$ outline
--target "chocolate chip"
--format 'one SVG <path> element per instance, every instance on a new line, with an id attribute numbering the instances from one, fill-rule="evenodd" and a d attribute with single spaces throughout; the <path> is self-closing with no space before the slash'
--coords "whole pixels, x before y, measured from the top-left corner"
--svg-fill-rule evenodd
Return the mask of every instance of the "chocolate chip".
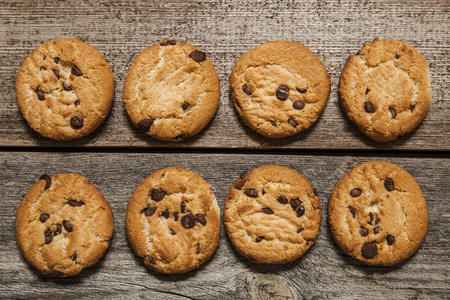
<path id="1" fill-rule="evenodd" d="M 240 175 L 240 179 L 243 180 L 249 175 L 249 172 L 245 171 Z"/>
<path id="2" fill-rule="evenodd" d="M 79 207 L 84 205 L 85 203 L 82 201 L 70 200 L 66 203 L 73 207 Z"/>
<path id="3" fill-rule="evenodd" d="M 40 216 L 40 218 L 39 218 L 42 223 L 44 223 L 49 219 L 49 215 L 47 214 L 42 213 Z"/>
<path id="4" fill-rule="evenodd" d="M 262 208 L 262 212 L 266 214 L 273 214 L 273 211 L 269 208 Z"/>
<path id="5" fill-rule="evenodd" d="M 152 125 L 153 123 L 153 119 L 151 118 L 146 118 L 148 119 L 141 120 L 138 124 L 138 129 L 145 133 L 147 133 Z"/>
<path id="6" fill-rule="evenodd" d="M 399 59 L 399 54 L 397 53 L 395 53 L 395 59 Z"/>
<path id="7" fill-rule="evenodd" d="M 358 197 L 360 196 L 362 192 L 361 189 L 357 188 L 355 188 L 351 190 L 350 195 L 353 197 Z"/>
<path id="8" fill-rule="evenodd" d="M 161 201 L 166 195 L 166 192 L 163 190 L 159 188 L 152 190 L 151 195 L 151 199 L 157 202 Z"/>
<path id="9" fill-rule="evenodd" d="M 195 217 L 191 214 L 185 214 L 181 219 L 181 224 L 184 228 L 188 229 L 194 227 L 195 225 Z"/>
<path id="10" fill-rule="evenodd" d="M 316 196 L 318 196 L 318 193 L 316 189 L 314 187 L 313 190 L 313 194 Z"/>
<path id="11" fill-rule="evenodd" d="M 189 138 L 189 135 L 185 133 L 183 134 L 181 134 L 175 138 L 175 140 L 181 142 Z"/>
<path id="12" fill-rule="evenodd" d="M 284 101 L 288 98 L 289 94 L 289 88 L 287 86 L 283 85 L 282 85 L 280 86 L 279 86 L 276 92 L 276 95 L 277 99 Z"/>
<path id="13" fill-rule="evenodd" d="M 47 57 L 44 55 L 43 58 L 43 60 L 46 60 Z"/>
<path id="14" fill-rule="evenodd" d="M 164 218 L 168 219 L 169 217 L 169 211 L 167 207 L 163 212 L 162 215 Z"/>
<path id="15" fill-rule="evenodd" d="M 47 68 L 43 66 L 41 66 L 40 69 L 40 71 L 44 71 L 48 69 Z"/>
<path id="16" fill-rule="evenodd" d="M 176 233 L 171 229 L 169 229 L 170 234 L 172 235 L 176 235 Z"/>
<path id="17" fill-rule="evenodd" d="M 353 217 L 354 219 L 355 217 L 355 211 L 353 207 L 349 206 L 348 207 L 348 208 Z"/>
<path id="18" fill-rule="evenodd" d="M 77 99 L 74 104 L 76 108 L 80 103 L 80 100 L 78 99 Z"/>
<path id="19" fill-rule="evenodd" d="M 385 179 L 384 186 L 387 191 L 393 191 L 394 189 L 394 183 L 392 179 L 388 177 Z"/>
<path id="20" fill-rule="evenodd" d="M 257 196 L 258 198 L 258 192 L 254 189 L 246 189 L 244 192 L 247 196 L 256 198 Z"/>
<path id="21" fill-rule="evenodd" d="M 300 93 L 306 93 L 307 92 L 307 88 L 296 88 L 296 90 Z"/>
<path id="22" fill-rule="evenodd" d="M 375 225 L 377 225 L 379 223 L 380 219 L 379 220 L 378 215 L 376 215 L 375 218 Z"/>
<path id="23" fill-rule="evenodd" d="M 71 259 L 74 261 L 76 261 L 77 257 L 77 253 L 76 252 L 72 255 Z"/>
<path id="24" fill-rule="evenodd" d="M 196 217 L 196 221 L 203 225 L 204 227 L 207 223 L 207 220 L 204 214 L 197 214 Z"/>
<path id="25" fill-rule="evenodd" d="M 373 220 L 373 216 L 372 212 L 369 212 L 369 216 L 370 220 L 368 223 L 368 224 L 372 225 Z"/>
<path id="26" fill-rule="evenodd" d="M 368 88 L 366 88 L 365 94 L 367 95 L 369 93 L 370 89 Z"/>
<path id="27" fill-rule="evenodd" d="M 288 123 L 293 127 L 297 127 L 298 125 L 299 124 L 295 121 L 294 117 L 290 117 L 288 120 Z"/>
<path id="28" fill-rule="evenodd" d="M 70 125 L 75 129 L 79 129 L 83 127 L 84 125 L 84 118 L 81 116 L 77 115 L 73 117 L 72 117 L 70 121 Z"/>
<path id="29" fill-rule="evenodd" d="M 72 224 L 68 221 L 64 220 L 63 222 L 63 226 L 67 232 L 71 232 L 73 231 L 73 227 Z"/>
<path id="30" fill-rule="evenodd" d="M 140 212 L 143 213 L 147 216 L 151 216 L 154 215 L 157 209 L 156 207 L 151 207 L 149 206 L 145 208 Z"/>
<path id="31" fill-rule="evenodd" d="M 54 224 L 55 229 L 54 232 L 54 236 L 61 234 L 62 230 L 62 226 L 59 224 Z"/>
<path id="32" fill-rule="evenodd" d="M 368 101 L 367 100 L 364 104 L 364 108 L 367 113 L 374 113 L 375 111 L 375 109 L 372 103 Z"/>
<path id="33" fill-rule="evenodd" d="M 54 61 L 56 64 L 59 64 L 60 60 L 57 56 L 56 58 L 55 56 Z"/>
<path id="34" fill-rule="evenodd" d="M 185 213 L 186 211 L 186 206 L 185 202 L 181 202 L 181 206 L 180 204 L 181 208 L 179 209 L 181 209 L 181 213 Z"/>
<path id="35" fill-rule="evenodd" d="M 395 119 L 396 117 L 396 113 L 394 109 L 393 108 L 389 108 L 389 110 L 391 114 L 392 119 Z"/>
<path id="36" fill-rule="evenodd" d="M 57 78 L 57 79 L 61 79 L 60 78 L 59 70 L 55 69 L 52 70 L 54 74 Z"/>
<path id="37" fill-rule="evenodd" d="M 51 184 L 51 177 L 48 175 L 45 174 L 43 175 L 38 179 L 41 180 L 45 180 L 46 184 L 45 185 L 44 190 L 48 190 L 46 189 L 50 188 Z"/>
<path id="38" fill-rule="evenodd" d="M 280 204 L 287 204 L 288 202 L 288 201 L 285 196 L 279 196 L 278 195 L 277 200 Z"/>
<path id="39" fill-rule="evenodd" d="M 381 227 L 377 226 L 373 229 L 373 233 L 376 234 L 378 234 L 380 232 L 380 228 Z"/>
<path id="40" fill-rule="evenodd" d="M 62 82 L 62 86 L 65 91 L 71 91 L 72 89 L 72 87 L 71 87 L 64 82 Z M 78 99 L 77 101 L 79 101 Z"/>
<path id="41" fill-rule="evenodd" d="M 270 125 L 277 127 L 277 125 L 276 121 L 272 120 L 270 120 L 268 121 L 272 124 Z"/>
<path id="42" fill-rule="evenodd" d="M 293 102 L 293 108 L 297 110 L 301 110 L 303 109 L 305 105 L 304 102 L 298 100 L 298 101 Z"/>
<path id="43" fill-rule="evenodd" d="M 155 260 L 150 256 L 145 256 L 144 260 L 150 262 L 152 264 L 156 264 Z"/>
<path id="44" fill-rule="evenodd" d="M 195 61 L 199 63 L 205 60 L 206 58 L 206 54 L 204 52 L 197 50 L 195 50 L 189 54 L 190 59 L 191 58 Z"/>
<path id="45" fill-rule="evenodd" d="M 411 104 L 413 105 L 410 105 L 409 110 L 410 108 L 411 112 L 413 112 L 415 108 L 415 104 Z"/>
<path id="46" fill-rule="evenodd" d="M 387 238 L 386 240 L 388 245 L 392 245 L 395 241 L 395 237 L 391 235 L 389 235 L 388 233 Z"/>
<path id="47" fill-rule="evenodd" d="M 200 254 L 201 250 L 200 243 L 197 244 L 197 250 L 196 248 L 197 254 Z"/>
<path id="48" fill-rule="evenodd" d="M 296 199 L 292 199 L 290 202 L 290 204 L 293 210 L 296 211 L 298 207 L 302 206 L 301 205 L 301 201 L 297 198 Z"/>
<path id="49" fill-rule="evenodd" d="M 303 228 L 298 228 L 297 231 L 297 233 L 299 233 L 303 231 L 305 229 Z"/>
<path id="50" fill-rule="evenodd" d="M 248 95 L 252 95 L 252 91 L 248 86 L 247 84 L 244 84 L 242 87 L 243 92 Z"/>
<path id="51" fill-rule="evenodd" d="M 71 73 L 76 76 L 82 76 L 82 73 L 76 65 L 73 65 L 71 69 Z"/>
<path id="52" fill-rule="evenodd" d="M 262 196 L 263 195 L 265 195 L 265 190 L 263 188 L 261 191 Z"/>
<path id="53" fill-rule="evenodd" d="M 40 91 L 39 86 L 36 90 L 36 92 L 37 96 L 40 101 L 44 101 L 45 99 L 45 94 L 41 89 Z"/>
<path id="54" fill-rule="evenodd" d="M 176 212 L 172 215 L 174 216 L 174 220 L 177 221 L 178 221 L 178 214 L 180 213 Z"/>
<path id="55" fill-rule="evenodd" d="M 45 238 L 45 244 L 49 244 L 52 241 L 53 237 L 52 231 L 49 229 L 48 229 L 44 232 Z"/>
<path id="56" fill-rule="evenodd" d="M 365 227 L 361 227 L 359 231 L 361 236 L 365 237 L 366 236 L 370 233 L 368 231 Z"/>
<path id="57" fill-rule="evenodd" d="M 189 103 L 187 102 L 183 102 L 183 104 L 181 106 L 183 110 L 185 110 L 189 107 Z"/>
<path id="58" fill-rule="evenodd" d="M 171 46 L 176 44 L 176 41 L 167 39 L 163 39 L 160 43 L 161 46 Z"/>
<path id="59" fill-rule="evenodd" d="M 302 206 L 300 206 L 296 211 L 297 217 L 302 217 L 300 216 L 304 215 L 305 211 L 305 208 Z"/>
<path id="60" fill-rule="evenodd" d="M 370 259 L 376 256 L 378 252 L 378 250 L 377 246 L 375 242 L 370 242 L 372 243 L 365 243 L 362 248 L 361 251 L 362 256 L 367 259 Z"/>
<path id="61" fill-rule="evenodd" d="M 243 182 L 245 181 L 240 181 L 235 184 L 234 188 L 238 190 L 241 190 L 245 183 Z"/>
<path id="62" fill-rule="evenodd" d="M 256 244 L 257 243 L 261 242 L 264 238 L 265 237 L 257 237 L 255 240 Z"/>

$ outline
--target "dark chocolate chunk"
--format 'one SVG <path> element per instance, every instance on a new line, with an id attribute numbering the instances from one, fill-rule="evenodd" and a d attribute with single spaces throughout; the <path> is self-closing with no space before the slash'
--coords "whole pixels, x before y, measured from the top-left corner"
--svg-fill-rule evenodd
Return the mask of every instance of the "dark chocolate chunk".
<path id="1" fill-rule="evenodd" d="M 82 73 L 76 65 L 73 65 L 71 69 L 71 73 L 76 76 L 82 76 Z"/>
<path id="2" fill-rule="evenodd" d="M 163 190 L 159 188 L 152 190 L 151 195 L 151 199 L 157 202 L 161 201 L 166 195 L 166 192 Z"/>
<path id="3" fill-rule="evenodd" d="M 290 117 L 288 120 L 288 123 L 293 127 L 297 127 L 298 125 L 298 123 L 296 122 L 294 117 Z"/>
<path id="4" fill-rule="evenodd" d="M 53 237 L 52 231 L 49 229 L 47 229 L 47 231 L 46 229 L 44 233 L 45 237 L 45 244 L 48 244 L 52 241 Z"/>
<path id="5" fill-rule="evenodd" d="M 387 191 L 393 191 L 394 189 L 394 183 L 392 179 L 388 177 L 385 179 L 384 186 Z"/>
<path id="6" fill-rule="evenodd" d="M 71 87 L 67 84 L 64 82 L 62 82 L 62 86 L 65 91 L 71 91 L 72 89 L 72 87 Z"/>
<path id="7" fill-rule="evenodd" d="M 54 61 L 56 64 L 59 64 L 60 60 L 57 56 L 56 58 L 55 56 Z"/>
<path id="8" fill-rule="evenodd" d="M 146 256 L 145 255 L 144 260 L 150 262 L 152 264 L 156 264 L 155 259 L 154 261 L 153 257 L 149 256 Z"/>
<path id="9" fill-rule="evenodd" d="M 297 110 L 301 110 L 303 109 L 305 105 L 303 101 L 298 100 L 298 101 L 293 102 L 293 108 Z"/>
<path id="10" fill-rule="evenodd" d="M 185 214 L 181 219 L 181 223 L 183 227 L 187 229 L 191 228 L 195 226 L 195 217 L 191 214 Z"/>
<path id="11" fill-rule="evenodd" d="M 369 216 L 370 220 L 369 220 L 368 224 L 372 225 L 373 220 L 374 218 L 372 212 L 369 212 Z"/>
<path id="12" fill-rule="evenodd" d="M 49 218 L 49 215 L 44 213 L 41 214 L 39 220 L 40 218 L 41 223 L 45 223 Z"/>
<path id="13" fill-rule="evenodd" d="M 350 195 L 353 197 L 358 197 L 360 196 L 362 192 L 361 189 L 357 188 L 355 188 L 351 190 Z"/>
<path id="14" fill-rule="evenodd" d="M 176 233 L 171 229 L 169 229 L 170 234 L 172 235 L 176 235 Z"/>
<path id="15" fill-rule="evenodd" d="M 171 46 L 176 44 L 176 41 L 168 39 L 163 39 L 160 43 L 161 46 Z"/>
<path id="16" fill-rule="evenodd" d="M 196 221 L 204 226 L 207 224 L 207 220 L 205 215 L 203 214 L 197 214 L 196 217 Z"/>
<path id="17" fill-rule="evenodd" d="M 45 180 L 46 183 L 44 189 L 45 190 L 49 188 L 50 188 L 51 184 L 51 177 L 48 175 L 45 174 L 43 175 L 38 179 L 41 180 Z"/>
<path id="18" fill-rule="evenodd" d="M 365 237 L 366 236 L 370 233 L 368 231 L 365 227 L 361 227 L 359 231 L 361 236 Z"/>
<path id="19" fill-rule="evenodd" d="M 234 189 L 241 190 L 245 183 L 243 182 L 245 181 L 240 181 L 236 183 L 234 187 L 236 188 Z"/>
<path id="20" fill-rule="evenodd" d="M 410 108 L 411 112 L 413 112 L 415 108 L 415 104 L 411 104 L 413 105 L 410 105 L 409 110 Z"/>
<path id="21" fill-rule="evenodd" d="M 154 215 L 157 209 L 156 207 L 151 207 L 149 206 L 145 208 L 140 212 L 143 213 L 147 216 L 151 216 Z"/>
<path id="22" fill-rule="evenodd" d="M 193 59 L 195 61 L 199 63 L 205 60 L 206 60 L 206 54 L 204 52 L 197 50 L 195 50 L 189 54 L 189 57 Z"/>
<path id="23" fill-rule="evenodd" d="M 169 212 L 168 208 L 166 208 L 161 215 L 165 218 L 168 219 L 170 215 Z"/>
<path id="24" fill-rule="evenodd" d="M 380 222 L 380 218 L 379 220 L 378 215 L 375 215 L 375 225 L 376 225 Z"/>
<path id="25" fill-rule="evenodd" d="M 288 201 L 285 196 L 279 196 L 278 195 L 277 200 L 280 204 L 287 204 L 288 202 Z"/>
<path id="26" fill-rule="evenodd" d="M 61 79 L 60 78 L 59 70 L 55 69 L 52 70 L 54 74 L 57 78 L 57 79 Z"/>
<path id="27" fill-rule="evenodd" d="M 316 196 L 318 196 L 318 193 L 316 189 L 314 187 L 313 190 L 313 194 Z"/>
<path id="28" fill-rule="evenodd" d="M 252 91 L 248 86 L 247 84 L 244 84 L 242 87 L 243 92 L 248 95 L 252 95 Z"/>
<path id="29" fill-rule="evenodd" d="M 303 228 L 298 228 L 297 231 L 297 233 L 299 233 L 303 231 L 305 229 Z"/>
<path id="30" fill-rule="evenodd" d="M 80 104 L 80 100 L 78 99 L 77 99 L 74 104 L 75 108 L 76 107 Z"/>
<path id="31" fill-rule="evenodd" d="M 273 211 L 269 208 L 262 208 L 262 212 L 266 214 L 273 214 Z"/>
<path id="32" fill-rule="evenodd" d="M 48 69 L 47 68 L 43 66 L 41 66 L 40 69 L 40 71 L 44 71 Z"/>
<path id="33" fill-rule="evenodd" d="M 67 204 L 73 207 L 79 207 L 84 205 L 85 203 L 82 201 L 70 200 L 66 203 L 69 203 Z"/>
<path id="34" fill-rule="evenodd" d="M 61 234 L 62 230 L 62 228 L 61 224 L 54 224 L 54 231 L 53 235 L 55 236 Z"/>
<path id="35" fill-rule="evenodd" d="M 138 129 L 145 133 L 147 133 L 152 125 L 153 123 L 153 119 L 151 118 L 146 118 L 148 119 L 141 120 L 138 124 Z"/>
<path id="36" fill-rule="evenodd" d="M 302 206 L 300 206 L 296 211 L 297 217 L 302 217 L 300 216 L 304 215 L 305 211 L 305 208 Z"/>
<path id="37" fill-rule="evenodd" d="M 175 140 L 180 142 L 184 141 L 189 138 L 189 135 L 185 133 L 184 133 L 182 134 L 181 134 L 175 138 Z"/>
<path id="38" fill-rule="evenodd" d="M 258 192 L 254 189 L 246 189 L 244 192 L 247 196 L 256 198 L 257 196 L 258 198 Z"/>
<path id="39" fill-rule="evenodd" d="M 377 227 L 373 228 L 373 232 L 374 234 L 378 234 L 380 231 L 380 227 L 379 226 L 375 226 Z"/>
<path id="40" fill-rule="evenodd" d="M 272 120 L 270 120 L 268 121 L 272 124 L 270 125 L 277 127 L 277 125 L 276 121 Z"/>
<path id="41" fill-rule="evenodd" d="M 73 261 L 76 261 L 77 257 L 77 253 L 75 251 L 71 258 Z"/>
<path id="42" fill-rule="evenodd" d="M 349 206 L 348 207 L 348 208 L 351 213 L 353 217 L 354 219 L 355 217 L 355 211 L 353 207 Z"/>
<path id="43" fill-rule="evenodd" d="M 388 234 L 386 240 L 388 245 L 392 245 L 395 241 L 395 237 L 391 235 Z"/>
<path id="44" fill-rule="evenodd" d="M 183 104 L 181 106 L 183 110 L 185 110 L 189 107 L 189 103 L 187 102 L 183 102 Z"/>
<path id="45" fill-rule="evenodd" d="M 255 240 L 256 243 L 258 243 L 264 239 L 264 237 L 257 237 Z"/>
<path id="46" fill-rule="evenodd" d="M 71 232 L 73 231 L 73 227 L 72 224 L 68 221 L 64 220 L 63 222 L 63 226 L 67 232 Z"/>
<path id="47" fill-rule="evenodd" d="M 395 59 L 399 59 L 399 54 L 397 53 L 395 53 Z"/>
<path id="48" fill-rule="evenodd" d="M 298 207 L 302 206 L 301 205 L 301 201 L 297 198 L 295 199 L 291 199 L 290 204 L 293 210 L 296 211 Z"/>
<path id="49" fill-rule="evenodd" d="M 200 243 L 197 244 L 197 248 L 196 251 L 197 249 L 197 254 L 200 254 L 201 250 Z"/>
<path id="50" fill-rule="evenodd" d="M 249 172 L 245 171 L 240 175 L 240 179 L 242 180 L 246 180 L 245 179 L 249 174 Z"/>
<path id="51" fill-rule="evenodd" d="M 177 221 L 178 221 L 178 214 L 180 213 L 176 212 L 172 215 L 174 216 L 174 220 Z"/>
<path id="52" fill-rule="evenodd" d="M 75 116 L 73 116 L 70 121 L 70 125 L 75 129 L 79 129 L 83 127 L 84 125 L 84 120 L 83 116 L 77 115 Z"/>
<path id="53" fill-rule="evenodd" d="M 185 202 L 181 202 L 180 209 L 181 209 L 181 213 L 186 213 L 186 206 Z"/>
<path id="54" fill-rule="evenodd" d="M 396 113 L 395 109 L 391 108 L 389 108 L 389 110 L 391 114 L 392 119 L 395 119 L 396 117 Z"/>
<path id="55" fill-rule="evenodd" d="M 368 88 L 366 88 L 365 94 L 367 95 L 369 93 L 370 89 Z"/>
<path id="56" fill-rule="evenodd" d="M 367 259 L 370 259 L 376 256 L 378 252 L 377 244 L 374 242 L 370 242 L 372 243 L 365 243 L 362 248 L 361 251 L 362 256 Z"/>
<path id="57" fill-rule="evenodd" d="M 276 92 L 276 95 L 277 99 L 284 101 L 288 98 L 289 94 L 289 88 L 287 86 L 283 85 L 282 85 L 280 86 L 279 86 Z"/>
<path id="58" fill-rule="evenodd" d="M 45 94 L 41 89 L 40 91 L 39 86 L 36 90 L 36 92 L 37 96 L 40 101 L 44 101 L 45 99 Z"/>
<path id="59" fill-rule="evenodd" d="M 364 108 L 367 113 L 374 113 L 375 111 L 375 109 L 372 103 L 368 101 L 367 100 L 364 104 Z"/>
<path id="60" fill-rule="evenodd" d="M 307 92 L 307 88 L 296 88 L 296 90 L 300 93 L 306 93 Z"/>

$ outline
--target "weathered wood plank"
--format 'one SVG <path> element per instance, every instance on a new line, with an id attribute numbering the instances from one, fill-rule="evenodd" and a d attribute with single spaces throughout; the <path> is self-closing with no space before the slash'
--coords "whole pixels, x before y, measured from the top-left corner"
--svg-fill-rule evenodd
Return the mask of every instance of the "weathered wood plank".
<path id="1" fill-rule="evenodd" d="M 449 87 L 450 70 L 448 65 L 450 22 L 448 16 L 450 5 L 448 1 L 363 1 L 256 1 L 248 4 L 238 0 L 192 1 L 42 1 L 17 0 L 0 2 L 0 74 L 2 81 L 0 88 L 0 146 L 104 146 L 228 148 L 248 148 L 375 149 L 450 150 Z M 74 142 L 60 143 L 45 139 L 31 130 L 19 113 L 15 98 L 14 81 L 22 61 L 38 45 L 45 41 L 63 37 L 73 37 L 86 41 L 99 49 L 111 66 L 115 77 L 116 89 L 115 103 L 110 116 L 100 129 L 88 137 Z M 137 54 L 147 46 L 167 37 L 189 42 L 204 50 L 215 64 L 221 83 L 221 102 L 216 116 L 208 127 L 194 139 L 182 144 L 164 143 L 150 138 L 134 129 L 127 119 L 121 102 L 123 86 L 128 69 Z M 331 76 L 332 90 L 327 107 L 315 126 L 306 132 L 281 140 L 268 140 L 246 128 L 239 120 L 229 98 L 229 75 L 234 64 L 241 55 L 258 44 L 275 39 L 300 40 L 320 56 Z M 429 63 L 432 85 L 432 108 L 422 125 L 412 134 L 398 141 L 387 144 L 378 144 L 363 136 L 345 117 L 338 103 L 337 86 L 341 70 L 348 56 L 357 52 L 364 42 L 371 41 L 374 37 L 400 39 L 416 47 Z"/>
<path id="2" fill-rule="evenodd" d="M 182 299 L 186 298 L 205 299 L 275 299 L 274 295 L 290 297 L 294 299 L 309 298 L 347 298 L 352 299 L 375 298 L 393 299 L 408 298 L 447 298 L 450 292 L 449 227 L 450 207 L 447 200 L 450 193 L 450 157 L 435 158 L 424 156 L 419 158 L 399 157 L 365 157 L 331 156 L 214 154 L 102 153 L 76 153 L 2 152 L 0 156 L 1 165 L 0 256 L 0 297 L 67 297 L 106 298 L 141 297 L 159 299 Z M 134 255 L 125 237 L 124 222 L 127 202 L 135 187 L 149 174 L 161 168 L 171 166 L 184 166 L 200 174 L 212 186 L 222 209 L 228 189 L 241 172 L 260 165 L 273 163 L 288 166 L 301 172 L 318 191 L 323 210 L 323 222 L 316 244 L 299 260 L 288 265 L 276 266 L 255 265 L 246 261 L 233 248 L 222 227 L 220 246 L 212 260 L 199 270 L 185 275 L 164 276 L 147 270 Z M 422 189 L 427 200 L 430 220 L 430 228 L 426 240 L 416 255 L 398 267 L 382 268 L 367 267 L 344 254 L 332 240 L 326 221 L 328 198 L 336 182 L 355 165 L 368 160 L 384 159 L 400 165 L 413 175 Z M 55 280 L 42 277 L 26 263 L 18 251 L 14 234 L 14 220 L 16 210 L 23 196 L 43 173 L 53 174 L 72 171 L 81 174 L 92 180 L 111 205 L 114 215 L 115 231 L 111 247 L 100 263 L 73 278 Z"/>

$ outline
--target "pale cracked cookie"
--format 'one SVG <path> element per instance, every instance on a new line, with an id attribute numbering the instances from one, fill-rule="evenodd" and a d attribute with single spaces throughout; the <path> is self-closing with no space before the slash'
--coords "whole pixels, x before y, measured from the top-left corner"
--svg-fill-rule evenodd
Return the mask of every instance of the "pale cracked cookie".
<path id="1" fill-rule="evenodd" d="M 101 258 L 108 248 L 113 231 L 113 219 L 111 210 L 108 203 L 96 188 L 93 183 L 84 177 L 76 174 L 67 173 L 50 176 L 44 174 L 37 183 L 31 187 L 19 206 L 16 216 L 15 225 L 17 243 L 23 255 L 30 264 L 41 272 L 57 277 L 64 277 L 76 275 L 86 268 L 94 264 Z"/>
<path id="2" fill-rule="evenodd" d="M 280 138 L 292 135 L 309 128 L 320 116 L 326 105 L 330 90 L 330 78 L 320 59 L 308 48 L 299 42 L 291 41 L 271 41 L 258 46 L 244 54 L 237 62 L 232 71 L 230 85 L 233 103 L 244 124 L 264 136 L 271 138 Z"/>
<path id="3" fill-rule="evenodd" d="M 39 46 L 25 59 L 19 71 L 16 81 L 16 95 L 20 111 L 32 129 L 44 136 L 56 140 L 69 140 L 86 136 L 97 128 L 108 115 L 112 105 L 114 94 L 114 84 L 113 75 L 105 59 L 95 48 L 81 41 L 74 39 L 57 39 L 45 43 Z"/>
<path id="4" fill-rule="evenodd" d="M 320 202 L 316 191 L 306 179 L 299 173 L 289 168 L 275 165 L 267 165 L 253 169 L 250 173 L 244 172 L 233 184 L 227 195 L 224 212 L 224 222 L 228 236 L 238 252 L 252 262 L 261 263 L 280 264 L 292 262 L 304 254 L 314 242 L 319 231 L 321 220 L 321 211 Z"/>
<path id="5" fill-rule="evenodd" d="M 159 140 L 179 142 L 188 139 L 202 130 L 213 117 L 219 104 L 220 88 L 217 74 L 212 63 L 203 51 L 187 43 L 165 39 L 159 43 L 148 47 L 136 57 L 128 73 L 124 87 L 123 100 L 127 113 L 133 125 L 143 132 Z"/>
<path id="6" fill-rule="evenodd" d="M 129 201 L 126 216 L 126 230 L 130 244 L 137 256 L 142 258 L 146 266 L 158 272 L 170 274 L 187 272 L 198 267 L 209 259 L 218 248 L 220 233 L 220 210 L 214 194 L 210 186 L 204 179 L 194 172 L 181 167 L 177 169 L 173 167 L 159 170 L 149 176 L 137 187 Z"/>
<path id="7" fill-rule="evenodd" d="M 419 186 L 411 175 L 399 166 L 383 161 L 374 161 L 358 165 L 345 175 L 336 185 L 329 202 L 329 219 L 330 229 L 333 237 L 342 250 L 351 256 L 369 265 L 381 265 L 390 266 L 401 262 L 414 254 L 425 239 L 428 228 L 428 217 L 426 201 Z"/>
<path id="8" fill-rule="evenodd" d="M 343 69 L 340 80 L 339 92 L 342 106 L 348 118 L 355 123 L 360 131 L 373 140 L 380 142 L 387 142 L 395 140 L 400 136 L 411 132 L 420 124 L 427 114 L 431 104 L 431 93 L 429 71 L 426 61 L 412 46 L 400 41 L 376 38 L 371 42 L 365 44 L 356 55 L 351 55 Z"/>

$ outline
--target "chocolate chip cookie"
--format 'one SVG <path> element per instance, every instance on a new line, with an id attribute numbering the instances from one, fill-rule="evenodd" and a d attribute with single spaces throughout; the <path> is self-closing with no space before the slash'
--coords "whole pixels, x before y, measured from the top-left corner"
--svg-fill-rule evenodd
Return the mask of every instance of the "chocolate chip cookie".
<path id="1" fill-rule="evenodd" d="M 126 216 L 126 228 L 128 239 L 136 255 L 142 258 L 146 266 L 158 272 L 170 274 L 187 272 L 198 267 L 209 259 L 216 250 L 219 243 L 220 231 L 220 211 L 214 194 L 211 188 L 205 180 L 197 174 L 182 167 L 161 169 L 149 176 L 137 187 L 129 201 Z"/>
<path id="2" fill-rule="evenodd" d="M 233 184 L 227 195 L 224 212 L 224 222 L 228 236 L 238 252 L 252 262 L 261 263 L 280 264 L 292 262 L 305 253 L 314 242 L 319 231 L 321 220 L 321 207 L 317 192 L 301 174 L 289 168 L 275 165 L 267 165 L 253 169 L 250 173 L 244 172 Z"/>
<path id="3" fill-rule="evenodd" d="M 56 140 L 69 140 L 82 137 L 94 131 L 108 115 L 112 105 L 114 94 L 114 84 L 112 72 L 103 56 L 93 47 L 81 41 L 74 39 L 57 39 L 45 43 L 37 47 L 23 62 L 16 80 L 16 95 L 20 111 L 32 129 L 44 136 Z"/>
<path id="4" fill-rule="evenodd" d="M 348 118 L 355 123 L 360 131 L 373 140 L 380 142 L 387 142 L 395 140 L 400 136 L 411 132 L 420 124 L 427 114 L 430 107 L 431 98 L 429 70 L 425 60 L 415 48 L 401 41 L 376 38 L 371 42 L 365 44 L 356 55 L 351 55 L 348 59 L 341 74 L 339 92 L 341 99 L 341 104 Z"/>
<path id="5" fill-rule="evenodd" d="M 329 222 L 332 235 L 342 250 L 351 256 L 369 265 L 381 265 L 390 266 L 401 262 L 413 255 L 424 241 L 428 230 L 428 217 L 426 201 L 419 186 L 410 174 L 399 166 L 383 161 L 374 161 L 358 165 L 343 177 L 336 185 L 329 202 Z"/>
<path id="6" fill-rule="evenodd" d="M 213 65 L 204 52 L 187 43 L 165 39 L 147 48 L 137 56 L 130 69 L 126 78 L 123 96 L 123 101 L 130 120 L 139 130 L 159 140 L 179 142 L 188 139 L 202 130 L 214 116 L 219 103 L 220 89 L 218 77 Z"/>
<path id="7" fill-rule="evenodd" d="M 68 173 L 50 176 L 46 175 L 41 176 L 37 183 L 32 186 L 22 201 L 18 209 L 15 222 L 16 238 L 19 247 L 23 255 L 30 264 L 41 272 L 57 277 L 64 277 L 76 275 L 86 268 L 96 263 L 103 255 L 109 246 L 113 231 L 113 219 L 111 210 L 108 203 L 93 184 L 83 176 Z"/>
<path id="8" fill-rule="evenodd" d="M 272 41 L 260 45 L 244 54 L 237 62 L 232 71 L 230 85 L 233 103 L 244 124 L 264 136 L 271 138 L 280 138 L 292 135 L 308 128 L 319 118 L 326 105 L 330 90 L 330 78 L 320 59 L 308 48 L 299 42 L 291 41 Z"/>

